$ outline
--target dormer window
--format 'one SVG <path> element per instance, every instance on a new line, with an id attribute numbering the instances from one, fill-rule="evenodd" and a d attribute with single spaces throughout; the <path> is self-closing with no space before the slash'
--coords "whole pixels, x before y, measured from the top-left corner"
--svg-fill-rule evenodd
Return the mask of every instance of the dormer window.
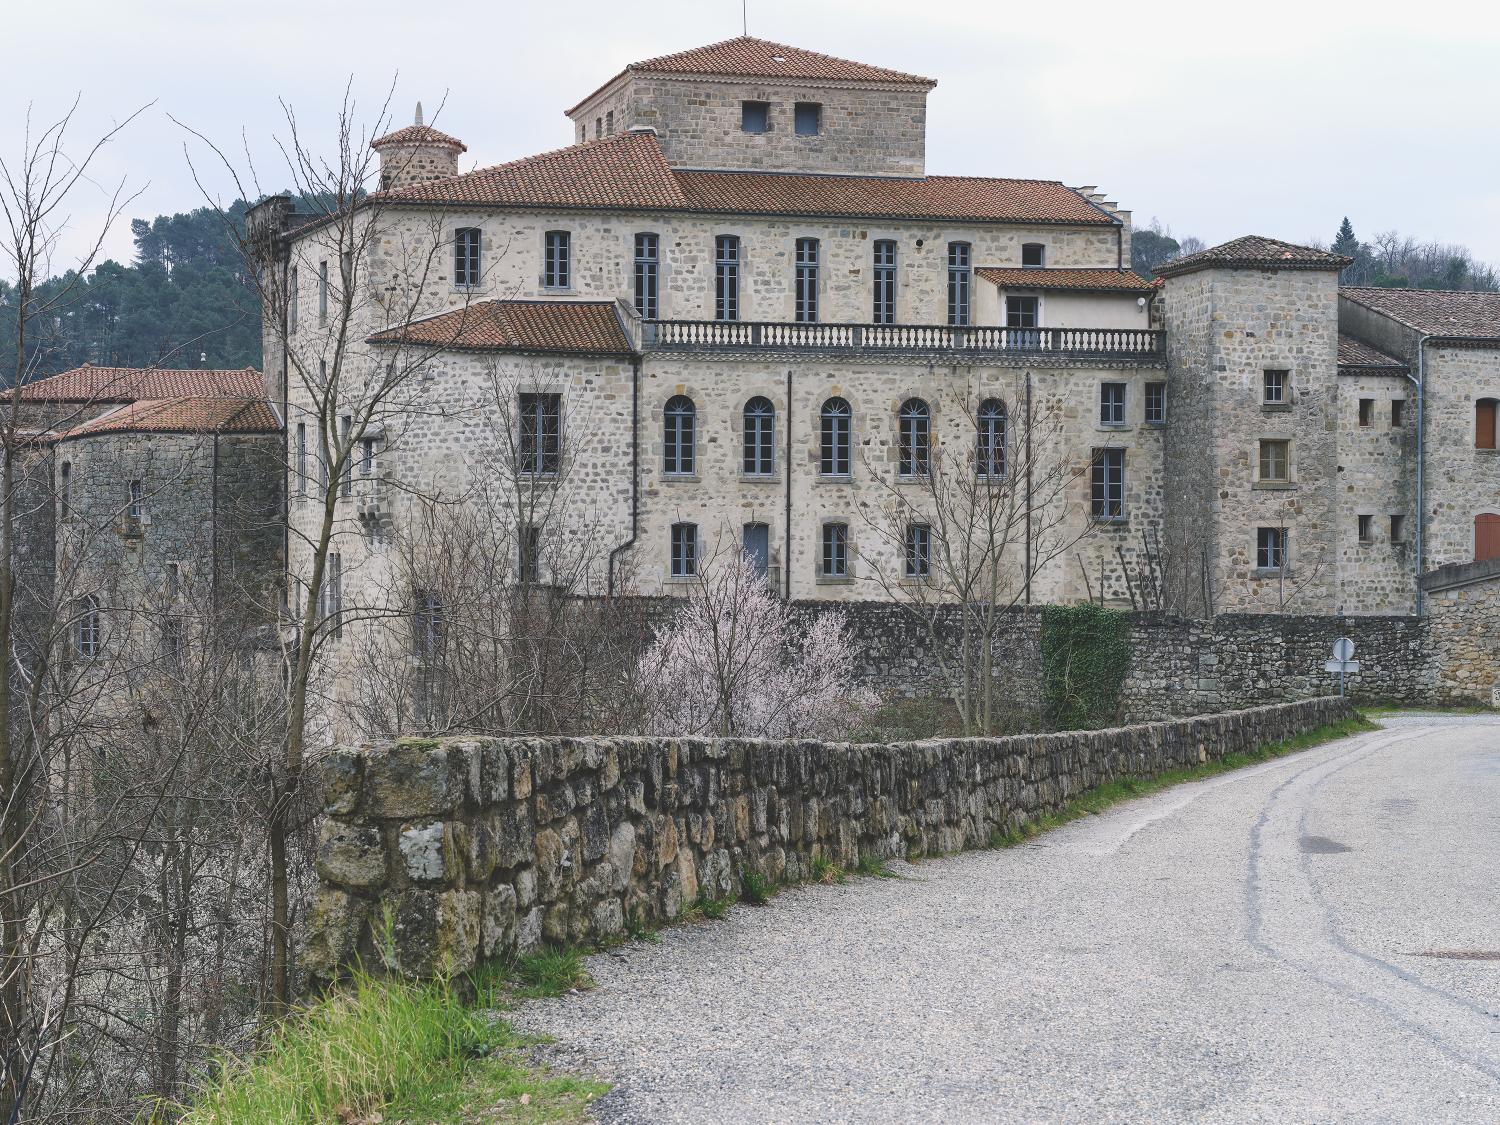
<path id="1" fill-rule="evenodd" d="M 802 102 L 796 102 L 794 109 L 794 122 L 796 136 L 817 136 L 821 131 L 821 107 L 820 103 Z"/>
<path id="2" fill-rule="evenodd" d="M 1045 264 L 1045 245 L 1036 243 L 1030 243 L 1022 245 L 1022 268 L 1043 268 Z"/>
<path id="3" fill-rule="evenodd" d="M 770 130 L 769 116 L 770 106 L 768 102 L 760 101 L 743 101 L 742 106 L 742 131 L 751 134 L 765 134 Z"/>

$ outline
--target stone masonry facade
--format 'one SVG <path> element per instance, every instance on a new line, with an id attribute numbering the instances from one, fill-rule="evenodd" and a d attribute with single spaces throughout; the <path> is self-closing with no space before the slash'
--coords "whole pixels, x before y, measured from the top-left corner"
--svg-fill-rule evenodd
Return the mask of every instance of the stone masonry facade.
<path id="1" fill-rule="evenodd" d="M 405 742 L 331 752 L 319 765 L 323 810 L 318 832 L 319 889 L 312 907 L 303 965 L 316 977 L 330 979 L 359 961 L 413 977 L 455 972 L 546 943 L 583 943 L 619 937 L 630 927 L 670 923 L 700 898 L 735 897 L 751 872 L 772 884 L 807 879 L 817 859 L 852 869 L 863 858 L 936 856 L 982 846 L 1058 810 L 1087 789 L 1124 777 L 1146 777 L 1287 739 L 1351 716 L 1350 706 L 1338 698 L 1322 698 L 1199 718 L 1092 732 L 884 745 L 685 739 L 461 739 Z"/>

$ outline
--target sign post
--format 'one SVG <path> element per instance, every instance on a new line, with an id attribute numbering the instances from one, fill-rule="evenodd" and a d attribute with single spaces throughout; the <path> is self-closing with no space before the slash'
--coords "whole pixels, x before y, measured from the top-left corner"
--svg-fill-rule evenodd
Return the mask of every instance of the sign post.
<path id="1" fill-rule="evenodd" d="M 1346 674 L 1357 673 L 1360 667 L 1359 662 L 1352 659 L 1355 651 L 1354 641 L 1347 637 L 1340 637 L 1333 646 L 1333 658 L 1324 663 L 1325 671 L 1339 673 L 1340 697 L 1346 694 Z"/>

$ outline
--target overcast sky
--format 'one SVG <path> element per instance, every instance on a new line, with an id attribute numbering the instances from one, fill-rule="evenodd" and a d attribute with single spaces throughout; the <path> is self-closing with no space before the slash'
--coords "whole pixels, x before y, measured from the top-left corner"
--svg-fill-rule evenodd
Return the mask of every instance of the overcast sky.
<path id="1" fill-rule="evenodd" d="M 1043 178 L 1100 186 L 1145 225 L 1157 216 L 1175 232 L 1217 242 L 1248 233 L 1327 242 L 1346 213 L 1362 238 L 1391 227 L 1422 238 L 1468 243 L 1482 260 L 1500 263 L 1500 9 L 1491 4 L 1281 2 L 1019 3 L 931 0 L 748 0 L 751 35 L 937 78 L 929 103 L 928 169 L 932 172 Z M 466 169 L 567 145 L 572 135 L 562 112 L 629 62 L 739 35 L 741 0 L 568 0 L 564 3 L 263 0 L 229 3 L 210 0 L 54 0 L 11 6 L 0 118 L 0 156 L 15 158 L 28 99 L 36 119 L 60 114 L 76 93 L 83 99 L 75 131 L 80 142 L 143 103 L 156 103 L 107 150 L 91 188 L 71 206 L 74 254 L 100 213 L 106 189 L 122 178 L 141 192 L 125 219 L 189 209 L 201 204 L 171 113 L 229 147 L 246 135 L 266 187 L 283 187 L 271 142 L 282 126 L 277 98 L 286 98 L 306 124 L 330 123 L 347 80 L 372 111 L 395 76 L 399 125 L 419 98 L 440 127 L 467 142 Z M 128 220 L 108 241 L 113 257 L 131 257 Z"/>

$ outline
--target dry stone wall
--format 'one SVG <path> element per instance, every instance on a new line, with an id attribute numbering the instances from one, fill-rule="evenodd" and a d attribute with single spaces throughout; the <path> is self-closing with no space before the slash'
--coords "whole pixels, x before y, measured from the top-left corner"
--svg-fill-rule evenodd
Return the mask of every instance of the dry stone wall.
<path id="1" fill-rule="evenodd" d="M 332 752 L 320 765 L 323 807 L 318 854 L 319 889 L 312 910 L 304 964 L 315 977 L 331 979 L 358 959 L 411 977 L 462 971 L 480 961 L 551 943 L 610 939 L 633 925 L 671 921 L 698 898 L 736 895 L 751 872 L 773 883 L 806 878 L 816 858 L 851 867 L 865 856 L 934 856 L 974 847 L 1060 809 L 1073 795 L 1120 777 L 1153 775 L 1287 738 L 1350 716 L 1349 704 L 1335 697 L 1184 720 L 1090 732 L 876 745 L 695 739 L 467 739 L 412 741 Z"/>

